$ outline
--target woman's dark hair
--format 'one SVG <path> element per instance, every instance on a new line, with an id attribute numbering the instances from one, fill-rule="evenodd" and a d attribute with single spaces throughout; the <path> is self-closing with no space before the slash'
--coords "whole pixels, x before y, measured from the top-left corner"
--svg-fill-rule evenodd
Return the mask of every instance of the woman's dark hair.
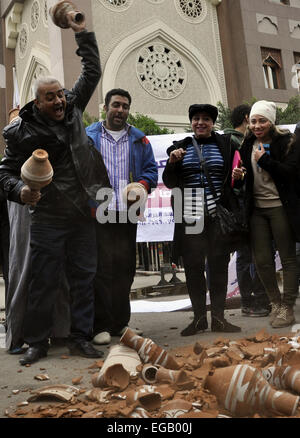
<path id="1" fill-rule="evenodd" d="M 128 98 L 129 102 L 129 105 L 131 105 L 131 97 L 128 91 L 119 88 L 117 89 L 113 89 L 107 92 L 106 96 L 105 97 L 105 105 L 107 108 L 109 104 L 112 97 L 112 96 L 117 95 L 119 95 Z"/>
<path id="2" fill-rule="evenodd" d="M 296 125 L 295 129 L 294 134 L 296 137 L 297 141 L 299 141 L 300 139 L 300 123 L 299 121 Z"/>
<path id="3" fill-rule="evenodd" d="M 250 106 L 246 104 L 243 104 L 236 107 L 232 110 L 231 115 L 230 117 L 233 128 L 235 128 L 241 125 L 243 122 L 245 118 L 245 116 L 249 115 L 251 111 L 251 107 Z"/>

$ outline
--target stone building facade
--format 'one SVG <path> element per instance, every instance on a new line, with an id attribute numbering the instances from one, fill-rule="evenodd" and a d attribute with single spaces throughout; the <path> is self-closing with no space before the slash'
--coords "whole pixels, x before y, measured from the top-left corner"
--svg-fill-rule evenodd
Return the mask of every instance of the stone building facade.
<path id="1" fill-rule="evenodd" d="M 132 111 L 150 115 L 161 125 L 182 133 L 188 125 L 187 110 L 190 104 L 196 102 L 223 103 L 232 107 L 252 98 L 272 100 L 279 105 L 285 105 L 291 97 L 299 93 L 300 75 L 300 0 L 75 0 L 76 6 L 86 14 L 88 30 L 95 30 L 99 46 L 103 73 L 100 83 L 87 108 L 90 114 L 97 117 L 101 114 L 105 94 L 110 88 L 121 87 L 129 90 L 133 97 Z M 35 78 L 42 74 L 50 74 L 58 78 L 66 88 L 71 88 L 80 70 L 80 63 L 75 53 L 76 47 L 72 30 L 61 30 L 53 24 L 49 15 L 49 9 L 57 0 L 0 0 L 1 23 L 0 28 L 0 130 L 7 122 L 7 115 L 13 104 L 13 67 L 15 67 L 21 107 L 32 98 L 32 84 Z"/>
<path id="2" fill-rule="evenodd" d="M 299 93 L 300 77 L 300 0 L 223 0 L 218 8 L 218 16 L 227 89 L 228 103 L 231 108 L 245 101 L 249 101 L 252 97 L 274 101 L 279 106 L 284 106 L 290 98 Z"/>
<path id="3" fill-rule="evenodd" d="M 227 104 L 227 97 L 217 14 L 217 6 L 221 0 L 75 0 L 76 6 L 86 14 L 88 30 L 95 30 L 99 46 L 103 74 L 98 87 L 87 109 L 90 114 L 99 117 L 103 105 L 105 93 L 112 88 L 119 87 L 127 89 L 132 95 L 132 111 L 146 114 L 153 118 L 162 126 L 181 132 L 188 126 L 187 110 L 191 103 L 204 102 L 215 104 L 219 101 Z M 32 99 L 32 83 L 40 74 L 50 74 L 58 78 L 66 88 L 71 87 L 80 70 L 80 64 L 75 52 L 76 48 L 72 31 L 60 29 L 53 24 L 48 12 L 56 0 L 0 0 L 3 38 L 0 53 L 0 62 L 6 69 L 6 79 L 5 102 L 2 106 L 2 122 L 12 105 L 13 88 L 12 69 L 15 65 L 20 96 L 21 106 Z"/>

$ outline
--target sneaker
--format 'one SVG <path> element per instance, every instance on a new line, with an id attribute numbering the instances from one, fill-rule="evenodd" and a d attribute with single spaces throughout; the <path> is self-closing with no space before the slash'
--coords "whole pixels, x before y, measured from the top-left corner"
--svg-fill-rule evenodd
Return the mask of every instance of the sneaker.
<path id="1" fill-rule="evenodd" d="M 108 344 L 111 342 L 111 336 L 109 332 L 105 331 L 98 333 L 93 339 L 93 344 L 99 345 L 103 345 Z"/>
<path id="2" fill-rule="evenodd" d="M 225 332 L 229 333 L 234 332 L 240 332 L 241 330 L 241 328 L 230 323 L 224 318 L 220 319 L 216 317 L 212 317 L 211 328 L 212 331 L 215 332 Z"/>
<path id="3" fill-rule="evenodd" d="M 135 328 L 130 328 L 134 333 L 140 336 L 143 335 L 143 331 L 140 329 L 137 328 L 133 329 Z M 129 326 L 126 326 L 121 329 L 121 330 L 116 333 L 117 336 L 122 336 L 125 332 L 128 327 Z"/>
<path id="4" fill-rule="evenodd" d="M 186 328 L 181 331 L 181 336 L 189 336 L 194 335 L 199 331 L 203 331 L 207 329 L 208 328 L 208 324 L 206 316 L 203 316 L 198 319 L 199 320 L 194 319 Z"/>
<path id="5" fill-rule="evenodd" d="M 273 328 L 277 328 L 286 327 L 291 325 L 295 322 L 295 318 L 294 314 L 293 307 L 285 304 L 282 304 L 278 313 L 272 324 L 271 324 Z"/>
<path id="6" fill-rule="evenodd" d="M 257 307 L 250 309 L 250 314 L 249 312 L 248 316 L 253 317 L 264 317 L 269 315 L 270 311 L 271 310 L 266 308 L 260 307 Z"/>
<path id="7" fill-rule="evenodd" d="M 281 303 L 279 302 L 271 302 L 271 311 L 269 321 L 270 325 L 272 325 L 272 324 L 276 318 L 279 312 L 281 307 Z"/>

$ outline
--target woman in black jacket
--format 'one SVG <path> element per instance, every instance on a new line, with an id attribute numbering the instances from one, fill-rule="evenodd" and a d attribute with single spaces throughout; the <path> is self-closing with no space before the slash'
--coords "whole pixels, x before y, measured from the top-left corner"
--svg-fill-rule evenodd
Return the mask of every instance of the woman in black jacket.
<path id="1" fill-rule="evenodd" d="M 211 177 L 217 196 L 226 207 L 231 201 L 230 197 L 234 194 L 230 187 L 232 162 L 234 151 L 230 148 L 230 136 L 223 136 L 213 132 L 213 126 L 218 114 L 217 108 L 207 104 L 200 105 L 196 104 L 189 107 L 189 116 L 196 144 L 193 144 L 193 137 L 188 137 L 181 141 L 175 143 L 168 149 L 169 159 L 163 173 L 163 180 L 166 186 L 173 189 L 173 206 L 175 221 L 174 242 L 176 255 L 182 255 L 184 264 L 187 286 L 194 314 L 194 320 L 181 332 L 182 336 L 193 335 L 208 328 L 206 309 L 206 293 L 207 289 L 205 276 L 206 260 L 209 274 L 209 287 L 211 303 L 211 330 L 218 332 L 237 332 L 241 329 L 225 320 L 224 316 L 228 279 L 228 265 L 230 257 L 230 248 L 215 240 L 216 232 L 214 217 L 216 206 L 215 200 L 205 174 L 203 167 L 200 163 L 200 156 L 205 160 L 205 165 Z"/>
<path id="2" fill-rule="evenodd" d="M 299 170 L 299 144 L 289 131 L 283 131 L 275 127 L 276 107 L 273 102 L 263 101 L 257 101 L 251 109 L 249 131 L 246 135 L 241 150 L 242 161 L 246 171 L 246 186 L 245 193 L 246 207 L 250 218 L 251 240 L 257 270 L 271 302 L 272 308 L 270 316 L 270 324 L 275 328 L 285 327 L 294 323 L 295 319 L 293 310 L 298 292 L 295 242 L 300 240 L 299 220 L 300 216 L 300 202 L 297 184 L 297 174 Z M 282 298 L 277 282 L 274 259 L 274 242 L 281 260 L 283 272 L 283 294 Z M 243 173 L 242 169 L 234 169 L 233 173 L 234 179 L 240 179 Z"/>

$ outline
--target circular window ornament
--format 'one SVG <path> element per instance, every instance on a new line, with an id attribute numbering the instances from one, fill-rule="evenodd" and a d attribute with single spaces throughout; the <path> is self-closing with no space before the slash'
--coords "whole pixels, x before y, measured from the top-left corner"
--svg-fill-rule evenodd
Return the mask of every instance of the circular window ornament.
<path id="1" fill-rule="evenodd" d="M 40 15 L 40 6 L 38 1 L 36 0 L 32 3 L 31 10 L 31 17 L 30 26 L 32 31 L 36 31 L 37 28 L 39 23 Z"/>
<path id="2" fill-rule="evenodd" d="M 205 18 L 207 14 L 207 9 L 206 0 L 175 0 L 175 5 L 177 10 L 182 17 L 187 21 L 194 23 L 198 23 L 202 22 Z"/>
<path id="3" fill-rule="evenodd" d="M 116 12 L 120 12 L 124 11 L 130 7 L 133 1 L 134 0 L 100 0 L 101 3 L 107 8 L 111 10 Z"/>
<path id="4" fill-rule="evenodd" d="M 27 24 L 23 23 L 19 32 L 18 41 L 18 45 L 20 58 L 24 58 L 26 54 L 27 48 L 28 47 L 29 33 Z"/>
<path id="5" fill-rule="evenodd" d="M 184 90 L 186 83 L 186 70 L 182 60 L 175 50 L 163 44 L 156 43 L 144 47 L 138 52 L 136 70 L 139 81 L 142 86 L 148 93 L 157 98 L 162 99 L 171 99 L 176 97 Z"/>

